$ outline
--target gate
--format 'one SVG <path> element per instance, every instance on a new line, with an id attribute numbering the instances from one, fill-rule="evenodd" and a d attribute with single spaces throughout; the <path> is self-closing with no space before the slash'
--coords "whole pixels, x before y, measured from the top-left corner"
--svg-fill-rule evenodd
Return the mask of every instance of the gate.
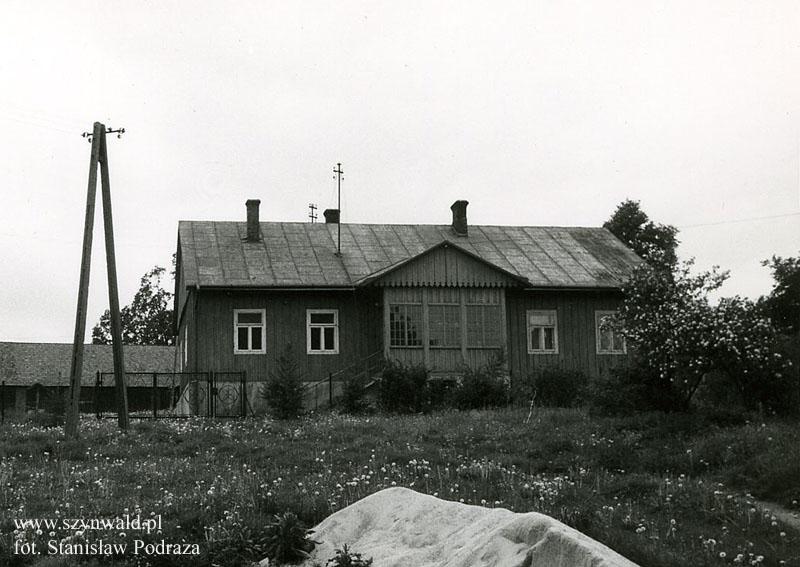
<path id="1" fill-rule="evenodd" d="M 243 417 L 253 413 L 248 402 L 246 372 L 126 372 L 127 384 L 128 409 L 130 417 L 142 419 L 177 418 L 197 416 L 214 417 Z M 95 414 L 100 418 L 116 414 L 116 400 L 114 388 L 114 373 L 103 373 L 97 372 L 94 393 Z"/>

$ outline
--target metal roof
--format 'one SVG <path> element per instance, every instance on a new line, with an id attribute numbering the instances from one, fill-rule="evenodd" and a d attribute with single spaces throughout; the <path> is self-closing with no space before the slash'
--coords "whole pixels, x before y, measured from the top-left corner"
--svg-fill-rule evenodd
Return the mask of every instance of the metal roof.
<path id="1" fill-rule="evenodd" d="M 4 380 L 7 385 L 27 385 L 40 384 L 44 386 L 69 386 L 69 379 L 73 344 L 62 343 L 30 343 L 0 342 L 0 380 Z M 175 364 L 175 346 L 159 346 L 125 345 L 124 353 L 125 372 L 172 372 Z M 83 367 L 81 382 L 83 386 L 95 386 L 95 372 L 113 372 L 113 360 L 112 345 L 84 344 Z"/>
<path id="2" fill-rule="evenodd" d="M 531 287 L 576 288 L 619 288 L 641 259 L 606 229 L 577 227 L 469 226 L 469 236 L 457 236 L 448 225 L 341 224 L 341 256 L 336 255 L 337 225 L 332 223 L 260 222 L 262 242 L 246 242 L 246 222 L 214 221 L 180 221 L 179 238 L 183 276 L 186 286 L 215 287 L 353 287 L 372 280 L 371 276 L 417 256 L 447 240 L 476 257 L 513 275 L 518 276 Z"/>

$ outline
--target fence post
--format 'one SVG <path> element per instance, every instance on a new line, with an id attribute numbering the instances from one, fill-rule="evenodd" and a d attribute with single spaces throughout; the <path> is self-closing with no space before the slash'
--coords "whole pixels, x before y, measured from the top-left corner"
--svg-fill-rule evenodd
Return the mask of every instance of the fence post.
<path id="1" fill-rule="evenodd" d="M 241 393 L 241 416 L 246 418 L 247 414 L 246 410 L 247 406 L 246 401 L 247 396 L 246 377 L 246 372 L 243 371 L 241 374 L 241 387 L 240 385 Z"/>
<path id="2" fill-rule="evenodd" d="M 157 418 L 158 397 L 157 378 L 157 373 L 153 371 L 152 378 L 152 403 L 153 419 Z"/>
<path id="3" fill-rule="evenodd" d="M 99 370 L 96 373 L 96 378 L 94 392 L 94 401 L 96 417 L 98 420 L 102 418 L 101 402 L 101 398 L 102 376 Z"/>
<path id="4" fill-rule="evenodd" d="M 215 409 L 216 387 L 216 377 L 213 371 L 209 373 L 209 406 L 208 417 L 215 417 Z"/>
<path id="5" fill-rule="evenodd" d="M 332 373 L 329 372 L 328 382 L 329 388 L 329 408 L 332 408 L 333 402 L 332 378 Z"/>

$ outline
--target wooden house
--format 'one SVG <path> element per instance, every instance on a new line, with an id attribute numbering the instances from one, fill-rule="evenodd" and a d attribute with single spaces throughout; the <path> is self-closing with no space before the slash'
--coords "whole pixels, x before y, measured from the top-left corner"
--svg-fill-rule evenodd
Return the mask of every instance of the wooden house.
<path id="1" fill-rule="evenodd" d="M 599 326 L 604 317 L 614 312 L 621 299 L 620 287 L 641 259 L 604 228 L 509 226 L 468 226 L 466 200 L 453 203 L 450 225 L 339 224 L 339 210 L 325 210 L 326 223 L 259 222 L 259 200 L 248 200 L 246 222 L 180 221 L 178 233 L 175 309 L 179 368 L 188 371 L 246 371 L 248 381 L 263 381 L 275 366 L 277 356 L 290 344 L 296 363 L 309 381 L 324 379 L 328 374 L 377 356 L 428 367 L 434 375 L 456 375 L 466 366 L 479 367 L 501 348 L 506 350 L 511 377 L 527 375 L 546 366 L 556 365 L 595 376 L 627 359 L 624 340 Z"/>
<path id="2" fill-rule="evenodd" d="M 42 343 L 0 342 L 0 403 L 6 411 L 46 410 L 51 411 L 62 411 L 70 382 L 70 369 L 73 345 L 65 343 Z M 97 373 L 114 373 L 112 345 L 86 344 L 84 348 L 83 365 L 81 376 L 81 407 L 83 411 L 94 412 L 98 403 L 110 410 L 114 405 L 113 378 L 108 378 L 103 387 L 96 391 Z M 134 375 L 138 373 L 172 373 L 175 365 L 175 346 L 154 346 L 131 345 L 123 347 L 126 372 Z M 152 393 L 151 380 L 138 380 L 133 375 L 129 380 L 128 395 L 132 412 L 140 407 L 149 408 Z M 163 390 L 167 387 L 161 384 L 159 388 Z M 169 399 L 170 392 L 163 392 Z"/>

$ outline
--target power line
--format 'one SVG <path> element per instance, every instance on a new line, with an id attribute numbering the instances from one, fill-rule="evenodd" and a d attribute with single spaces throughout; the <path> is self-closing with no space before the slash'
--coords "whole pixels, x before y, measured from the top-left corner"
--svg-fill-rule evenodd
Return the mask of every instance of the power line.
<path id="1" fill-rule="evenodd" d="M 800 216 L 800 212 L 790 213 L 757 217 L 753 217 L 723 221 L 678 226 L 677 228 L 683 229 L 701 227 L 722 225 L 747 222 L 780 218 L 784 218 L 796 216 Z"/>

